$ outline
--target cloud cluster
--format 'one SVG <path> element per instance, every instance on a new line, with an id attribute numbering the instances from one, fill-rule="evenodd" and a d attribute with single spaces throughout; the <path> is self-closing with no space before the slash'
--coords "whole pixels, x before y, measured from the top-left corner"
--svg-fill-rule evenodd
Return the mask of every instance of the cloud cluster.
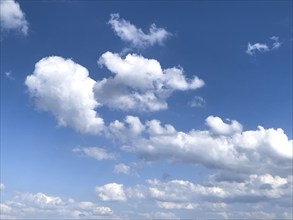
<path id="1" fill-rule="evenodd" d="M 116 154 L 108 152 L 104 148 L 94 147 L 77 147 L 72 150 L 75 153 L 96 159 L 97 160 L 112 160 L 116 158 Z"/>
<path id="2" fill-rule="evenodd" d="M 152 59 L 148 59 L 136 54 L 128 54 L 124 59 L 118 54 L 107 52 L 100 57 L 98 64 L 105 66 L 110 71 L 116 75 L 112 78 L 104 79 L 96 83 L 94 88 L 96 100 L 101 103 L 115 109 L 145 111 L 155 111 L 167 109 L 168 105 L 166 99 L 176 90 L 182 91 L 198 89 L 204 85 L 204 81 L 195 76 L 191 79 L 188 79 L 184 76 L 183 69 L 175 67 L 166 69 L 162 69 L 160 63 L 156 60 Z"/>
<path id="3" fill-rule="evenodd" d="M 161 181 L 157 179 L 147 180 L 145 185 L 136 185 L 125 188 L 122 184 L 112 183 L 99 187 L 99 192 L 107 193 L 106 187 L 110 190 L 110 196 L 107 196 L 107 201 L 114 201 L 127 202 L 130 204 L 133 200 L 137 203 L 149 201 L 157 206 L 160 210 L 198 210 L 195 212 L 204 212 L 211 211 L 221 216 L 229 209 L 231 217 L 244 214 L 240 212 L 246 209 L 245 208 L 235 210 L 231 209 L 235 204 L 240 204 L 244 207 L 248 205 L 251 212 L 251 216 L 245 216 L 251 218 L 267 214 L 267 216 L 278 218 L 287 218 L 291 215 L 286 216 L 286 209 L 292 205 L 291 195 L 293 175 L 289 175 L 285 177 L 275 176 L 268 174 L 256 175 L 258 174 L 248 175 L 248 178 L 242 181 L 216 181 L 212 178 L 207 183 L 195 183 L 190 181 L 177 179 L 166 181 Z M 262 211 L 263 206 L 272 207 L 274 215 Z M 254 210 L 251 210 L 251 203 L 261 203 L 262 205 Z M 100 200 L 105 200 L 104 196 L 99 196 Z M 123 195 L 123 199 L 116 199 Z"/>
<path id="4" fill-rule="evenodd" d="M 57 118 L 59 126 L 68 126 L 73 128 L 77 131 L 83 133 L 97 134 L 103 130 L 104 124 L 103 119 L 98 116 L 95 110 L 100 104 L 95 100 L 93 90 L 95 81 L 89 77 L 88 70 L 82 66 L 69 59 L 63 59 L 62 57 L 52 56 L 50 57 L 46 57 L 37 62 L 33 73 L 27 77 L 25 83 L 29 90 L 30 95 L 34 98 L 38 109 L 52 113 Z"/>
<path id="5" fill-rule="evenodd" d="M 154 24 L 151 25 L 149 29 L 149 33 L 145 33 L 139 28 L 132 24 L 128 21 L 124 19 L 120 18 L 119 14 L 115 13 L 117 14 L 111 14 L 110 17 L 109 23 L 116 34 L 118 36 L 124 41 L 128 42 L 134 47 L 142 48 L 143 47 L 152 46 L 156 44 L 162 45 L 165 40 L 172 35 L 164 29 L 163 28 L 159 28 Z"/>
<path id="6" fill-rule="evenodd" d="M 281 172 L 286 173 L 290 172 L 292 159 L 292 140 L 288 140 L 288 138 L 282 129 L 266 129 L 260 126 L 256 130 L 242 131 L 242 125 L 235 120 L 227 121 L 231 123 L 225 123 L 220 117 L 210 116 L 205 120 L 210 130 L 192 130 L 188 132 L 177 131 L 173 126 L 169 124 L 162 126 L 159 120 L 146 121 L 144 125 L 138 118 L 130 123 L 125 120 L 124 122 L 116 121 L 110 126 L 109 135 L 121 141 L 122 149 L 126 151 L 136 153 L 142 158 L 149 161 L 166 160 L 173 162 L 196 164 L 204 166 L 211 169 L 222 170 L 231 172 L 234 174 L 239 172 L 248 174 L 252 172 L 264 173 L 267 172 Z M 131 134 L 131 128 L 139 125 L 141 129 L 135 135 L 134 133 L 127 138 L 127 134 Z M 254 167 L 258 167 L 257 171 Z"/>
<path id="7" fill-rule="evenodd" d="M 72 60 L 56 56 L 46 57 L 37 62 L 33 73 L 26 78 L 25 83 L 39 110 L 50 112 L 54 115 L 58 122 L 59 126 L 66 126 L 71 127 L 80 133 L 98 134 L 105 129 L 103 119 L 97 114 L 96 109 L 102 105 L 117 109 L 141 111 L 156 111 L 168 108 L 167 98 L 171 96 L 173 92 L 177 90 L 181 91 L 198 89 L 204 85 L 204 81 L 195 76 L 191 79 L 187 79 L 183 73 L 183 69 L 174 67 L 167 69 L 162 69 L 158 61 L 151 59 L 147 59 L 141 56 L 134 54 L 128 54 L 124 60 L 117 54 L 106 52 L 99 59 L 99 64 L 107 67 L 111 72 L 116 73 L 114 77 L 106 78 L 100 81 L 96 81 L 89 77 L 88 69 L 76 63 Z"/>
<path id="8" fill-rule="evenodd" d="M 28 33 L 28 27 L 29 25 L 25 17 L 24 13 L 17 2 L 13 0 L 1 0 L 0 3 L 1 12 L 0 15 L 1 27 L 1 31 L 8 31 L 15 30 L 20 32 L 25 35 L 29 34 Z"/>
<path id="9" fill-rule="evenodd" d="M 100 218 L 111 218 L 113 215 L 113 211 L 111 208 L 98 205 L 89 201 L 77 202 L 72 199 L 66 199 L 56 196 L 49 196 L 42 193 L 38 193 L 34 194 L 30 193 L 18 193 L 13 199 L 1 204 L 1 219 L 20 218 L 22 219 L 27 218 L 66 218 L 70 219 L 75 218 L 95 219 Z"/>
<path id="10" fill-rule="evenodd" d="M 257 51 L 263 53 L 268 52 L 272 50 L 278 49 L 281 45 L 282 44 L 279 40 L 279 37 L 275 36 L 271 36 L 273 37 L 270 37 L 270 40 L 274 41 L 273 42 L 270 47 L 268 44 L 259 43 L 251 44 L 249 41 L 248 46 L 246 53 L 250 55 L 254 55 Z"/>

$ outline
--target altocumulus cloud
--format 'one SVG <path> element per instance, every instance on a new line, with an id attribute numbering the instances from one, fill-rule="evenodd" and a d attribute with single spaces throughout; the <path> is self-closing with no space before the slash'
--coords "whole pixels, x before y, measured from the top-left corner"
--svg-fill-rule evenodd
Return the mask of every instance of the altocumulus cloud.
<path id="1" fill-rule="evenodd" d="M 25 35 L 27 35 L 28 34 L 29 24 L 25 17 L 24 13 L 17 2 L 13 0 L 1 0 L 0 2 L 1 14 L 0 12 L 1 27 L 1 31 L 8 31 L 15 30 L 20 32 Z"/>
<path id="2" fill-rule="evenodd" d="M 155 24 L 151 24 L 151 25 L 149 29 L 149 33 L 145 33 L 139 28 L 132 24 L 128 21 L 124 19 L 120 18 L 119 14 L 115 13 L 114 13 L 110 15 L 110 19 L 108 23 L 109 23 L 116 34 L 124 41 L 131 43 L 132 46 L 141 48 L 142 47 L 152 46 L 156 44 L 162 45 L 163 43 L 171 34 L 164 29 L 162 28 L 158 28 Z"/>

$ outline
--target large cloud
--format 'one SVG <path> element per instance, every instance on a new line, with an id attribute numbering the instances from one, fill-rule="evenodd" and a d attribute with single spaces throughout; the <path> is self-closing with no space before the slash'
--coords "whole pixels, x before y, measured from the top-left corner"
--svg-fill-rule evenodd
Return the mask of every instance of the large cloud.
<path id="1" fill-rule="evenodd" d="M 109 126 L 108 135 L 121 141 L 122 149 L 127 151 L 136 153 L 146 160 L 154 161 L 164 159 L 174 162 L 197 164 L 210 168 L 235 173 L 242 172 L 248 174 L 253 172 L 262 173 L 271 172 L 287 174 L 292 168 L 292 140 L 288 140 L 288 138 L 282 129 L 266 129 L 260 126 L 256 130 L 242 131 L 242 125 L 238 122 L 234 120 L 230 121 L 230 125 L 218 117 L 210 116 L 205 120 L 211 130 L 192 130 L 188 132 L 177 131 L 172 125 L 168 125 L 162 126 L 159 120 L 154 120 L 148 121 L 143 125 L 137 117 L 135 123 L 139 124 L 142 129 L 136 135 L 131 131 L 133 125 L 126 120 L 124 122 L 116 121 Z M 128 139 L 126 134 L 131 134 Z M 254 167 L 258 167 L 257 171 Z"/>
<path id="2" fill-rule="evenodd" d="M 156 44 L 162 45 L 163 43 L 171 34 L 164 29 L 162 28 L 157 28 L 155 24 L 152 24 L 149 29 L 149 33 L 144 33 L 141 29 L 130 23 L 130 22 L 120 18 L 118 14 L 111 14 L 110 17 L 109 23 L 112 27 L 112 28 L 119 37 L 123 40 L 127 42 L 131 43 L 132 46 L 141 48 L 142 47 L 152 46 Z"/>
<path id="3" fill-rule="evenodd" d="M 49 196 L 43 193 L 38 193 L 34 194 L 30 193 L 20 193 L 12 199 L 5 202 L 1 204 L 1 219 L 11 219 L 17 218 L 21 219 L 34 218 L 36 219 L 41 218 L 58 218 L 62 219 L 66 218 L 70 219 L 77 218 L 94 219 L 101 218 L 105 218 L 106 215 L 109 219 L 113 216 L 113 212 L 111 208 L 103 206 L 100 206 L 92 202 L 87 201 L 77 202 L 72 199 L 68 199 L 62 198 L 58 196 Z"/>
<path id="4" fill-rule="evenodd" d="M 143 185 L 133 185 L 123 190 L 123 201 L 127 200 L 129 205 L 133 202 L 140 204 L 142 210 L 145 203 L 149 202 L 156 205 L 160 210 L 171 210 L 175 211 L 180 209 L 188 211 L 189 210 L 193 217 L 198 216 L 208 216 L 207 218 L 223 216 L 229 216 L 233 218 L 239 217 L 256 218 L 263 216 L 267 216 L 275 218 L 290 218 L 290 214 L 287 215 L 292 203 L 291 197 L 292 195 L 292 184 L 293 176 L 289 175 L 285 177 L 275 176 L 268 174 L 256 175 L 258 174 L 248 175 L 246 179 L 240 182 L 230 181 L 216 181 L 212 178 L 202 183 L 192 182 L 187 180 L 175 179 L 168 181 L 161 181 L 157 179 L 153 179 L 147 180 L 147 183 Z M 115 186 L 114 192 L 121 191 L 122 184 L 113 183 L 104 185 L 106 186 L 110 185 L 109 190 Z M 246 209 L 252 213 L 249 217 L 243 214 Z M 257 206 L 252 211 L 251 204 L 262 204 Z M 107 191 L 105 186 L 102 191 Z M 152 210 L 157 209 L 153 206 Z M 196 216 L 193 210 L 196 210 Z M 119 190 L 116 190 L 118 185 Z"/>
<path id="5" fill-rule="evenodd" d="M 0 12 L 1 27 L 1 31 L 6 31 L 15 30 L 19 31 L 25 35 L 29 34 L 28 33 L 28 23 L 25 17 L 24 13 L 17 2 L 13 0 L 1 0 L 0 2 L 1 14 Z"/>
<path id="6" fill-rule="evenodd" d="M 144 193 L 144 197 L 134 198 L 137 200 L 150 200 L 155 201 L 158 207 L 162 209 L 182 209 L 191 210 L 195 209 L 200 217 L 200 212 L 206 213 L 209 212 L 208 216 L 221 215 L 227 210 L 232 219 L 233 218 L 243 215 L 241 212 L 245 211 L 247 205 L 248 209 L 251 213 L 251 216 L 245 216 L 248 218 L 255 218 L 259 217 L 261 213 L 274 218 L 288 218 L 286 214 L 292 204 L 291 195 L 292 197 L 292 175 L 282 178 L 278 176 L 272 176 L 268 173 L 263 175 L 251 175 L 245 180 L 241 182 L 217 182 L 211 181 L 205 184 L 194 183 L 189 181 L 176 179 L 165 182 L 156 179 L 148 180 L 148 184 L 140 187 L 142 193 Z M 252 204 L 262 203 L 259 207 L 251 211 L 251 203 Z M 269 210 L 270 206 L 273 213 L 265 213 Z M 138 187 L 134 186 L 137 192 Z"/>
<path id="7" fill-rule="evenodd" d="M 95 83 L 95 81 L 88 76 L 89 74 L 87 69 L 71 60 L 62 58 L 62 57 L 53 56 L 44 58 L 37 62 L 33 74 L 27 77 L 25 83 L 27 86 L 31 95 L 35 101 L 38 109 L 52 113 L 56 118 L 60 126 L 69 126 L 80 132 L 95 134 L 99 133 L 103 128 L 104 124 L 103 119 L 97 116 L 95 109 L 99 104 L 94 98 L 93 88 Z"/>
<path id="8" fill-rule="evenodd" d="M 152 59 L 148 59 L 136 54 L 128 54 L 124 59 L 118 54 L 106 52 L 99 59 L 98 63 L 107 67 L 116 76 L 97 82 L 94 89 L 96 98 L 99 102 L 112 108 L 116 108 L 126 110 L 151 111 L 155 111 L 167 109 L 168 105 L 166 100 L 173 92 L 177 90 L 181 91 L 198 89 L 204 85 L 204 81 L 195 76 L 191 79 L 186 78 L 183 73 L 183 69 L 175 67 L 166 69 L 162 69 L 160 63 L 156 60 Z"/>

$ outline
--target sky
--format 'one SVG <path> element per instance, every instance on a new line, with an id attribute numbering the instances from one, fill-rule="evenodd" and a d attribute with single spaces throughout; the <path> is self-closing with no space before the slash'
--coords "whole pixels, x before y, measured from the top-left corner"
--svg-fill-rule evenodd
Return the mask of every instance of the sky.
<path id="1" fill-rule="evenodd" d="M 232 219 L 292 219 L 292 160 L 293 156 L 292 117 L 292 1 L 27 1 L 1 0 L 1 182 L 1 219 Z"/>

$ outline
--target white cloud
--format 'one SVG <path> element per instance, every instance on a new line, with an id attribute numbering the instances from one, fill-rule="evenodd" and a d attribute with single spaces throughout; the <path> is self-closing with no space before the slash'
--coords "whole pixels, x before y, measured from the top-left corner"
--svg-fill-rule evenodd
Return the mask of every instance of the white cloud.
<path id="1" fill-rule="evenodd" d="M 24 13 L 17 2 L 13 0 L 1 0 L 0 3 L 1 12 L 0 15 L 1 27 L 1 31 L 8 31 L 15 30 L 19 31 L 25 35 L 29 34 L 28 33 L 28 27 L 29 25 L 25 17 Z"/>
<path id="2" fill-rule="evenodd" d="M 135 153 L 145 160 L 150 161 L 162 160 L 165 159 L 171 162 L 176 162 L 202 165 L 209 168 L 225 171 L 234 173 L 231 175 L 234 176 L 240 171 L 244 174 L 248 174 L 252 172 L 267 172 L 268 171 L 276 173 L 282 171 L 284 175 L 289 172 L 291 168 L 292 156 L 292 140 L 288 140 L 288 138 L 282 129 L 265 129 L 259 125 L 257 130 L 242 131 L 242 125 L 238 122 L 232 119 L 229 125 L 218 117 L 210 116 L 205 120 L 210 130 L 192 130 L 188 132 L 177 131 L 172 125 L 168 125 L 162 126 L 158 120 L 153 120 L 145 122 L 145 128 L 140 134 L 127 136 L 129 128 L 126 127 L 124 122 L 115 121 L 116 127 L 113 131 L 109 132 L 110 137 L 120 140 L 122 144 L 122 150 Z M 259 167 L 256 171 L 254 167 Z"/>
<path id="3" fill-rule="evenodd" d="M 256 43 L 252 45 L 249 41 L 248 45 L 248 49 L 247 47 L 246 53 L 250 55 L 254 55 L 256 51 L 263 52 L 268 52 L 270 50 L 268 46 L 268 45 L 260 43 Z"/>
<path id="4" fill-rule="evenodd" d="M 272 48 L 270 49 L 278 49 L 282 44 L 283 43 L 279 42 L 279 37 L 275 36 L 273 36 L 269 38 L 275 42 L 272 44 Z"/>
<path id="5" fill-rule="evenodd" d="M 184 203 L 168 202 L 164 202 L 158 201 L 157 204 L 159 208 L 168 209 L 184 209 L 191 210 L 195 209 L 198 205 L 194 203 Z"/>
<path id="6" fill-rule="evenodd" d="M 132 116 L 126 116 L 124 122 L 119 122 L 121 121 L 116 120 L 113 122 L 111 122 L 107 129 L 107 136 L 110 137 L 114 137 L 119 140 L 122 141 L 126 141 L 130 139 L 130 138 L 134 138 L 138 136 L 143 132 L 145 128 L 138 117 Z"/>
<path id="7" fill-rule="evenodd" d="M 182 209 L 191 210 L 196 209 L 215 212 L 229 209 L 228 205 L 241 203 L 248 204 L 260 202 L 270 204 L 288 207 L 292 204 L 291 198 L 292 194 L 291 188 L 293 179 L 292 174 L 286 177 L 274 176 L 269 174 L 259 175 L 254 174 L 248 176 L 247 179 L 240 182 L 228 181 L 216 182 L 218 181 L 210 181 L 203 184 L 195 183 L 185 180 L 181 180 L 177 179 L 165 182 L 156 179 L 148 180 L 146 185 L 134 186 L 127 189 L 127 196 L 135 199 L 135 201 L 142 200 L 147 200 L 154 201 L 159 208 L 166 209 Z M 142 195 L 144 196 L 137 197 L 133 196 L 134 190 L 136 195 Z"/>
<path id="8" fill-rule="evenodd" d="M 1 215 L 4 214 L 10 214 L 12 210 L 13 209 L 9 206 L 5 204 L 0 203 L 0 211 Z"/>
<path id="9" fill-rule="evenodd" d="M 218 117 L 213 116 L 209 116 L 208 118 L 207 116 L 206 123 L 207 125 L 213 133 L 220 135 L 231 135 L 235 133 L 241 133 L 242 131 L 242 125 L 238 122 L 234 120 L 231 121 L 231 124 L 224 123 L 222 119 Z"/>
<path id="10" fill-rule="evenodd" d="M 107 152 L 105 149 L 97 147 L 77 147 L 72 150 L 75 154 L 76 153 L 90 157 L 91 157 L 97 160 L 112 160 L 116 158 L 116 154 Z"/>
<path id="11" fill-rule="evenodd" d="M 34 73 L 26 78 L 25 83 L 29 90 L 30 94 L 34 99 L 38 109 L 52 113 L 57 118 L 59 126 L 67 126 L 72 127 L 79 132 L 84 133 L 96 134 L 103 130 L 104 123 L 102 118 L 98 117 L 94 109 L 100 105 L 94 98 L 93 88 L 95 81 L 88 76 L 89 74 L 87 69 L 69 59 L 64 59 L 61 57 L 53 56 L 41 59 L 37 64 L 36 62 Z"/>
<path id="12" fill-rule="evenodd" d="M 125 194 L 124 189 L 122 184 L 112 183 L 110 183 L 103 186 L 97 187 L 96 186 L 96 191 L 98 194 L 99 199 L 100 199 L 103 201 L 126 201 L 127 199 L 127 198 Z"/>
<path id="13" fill-rule="evenodd" d="M 11 80 L 15 80 L 15 78 L 13 76 L 11 71 L 8 71 L 4 73 L 7 78 Z"/>
<path id="14" fill-rule="evenodd" d="M 142 47 L 152 46 L 156 44 L 162 45 L 165 40 L 172 35 L 164 29 L 163 28 L 159 28 L 154 24 L 151 25 L 149 29 L 149 33 L 144 33 L 141 29 L 130 23 L 130 22 L 119 17 L 119 14 L 111 14 L 110 17 L 109 23 L 112 27 L 112 28 L 119 37 L 124 41 L 131 43 L 132 46 L 141 48 Z"/>
<path id="15" fill-rule="evenodd" d="M 4 190 L 6 187 L 2 182 L 0 185 L 0 191 Z"/>
<path id="16" fill-rule="evenodd" d="M 127 110 L 150 111 L 155 111 L 167 109 L 168 105 L 166 100 L 176 90 L 182 91 L 198 89 L 204 85 L 204 81 L 195 76 L 191 79 L 187 79 L 184 75 L 183 69 L 180 67 L 175 67 L 167 69 L 162 69 L 160 63 L 156 60 L 152 59 L 148 59 L 136 54 L 128 54 L 123 60 L 118 53 L 105 52 L 99 59 L 98 63 L 107 67 L 112 72 L 116 75 L 112 78 L 104 79 L 97 82 L 94 88 L 95 96 L 98 101 L 99 102 L 112 108 Z"/>
<path id="17" fill-rule="evenodd" d="M 282 44 L 279 40 L 279 37 L 275 36 L 273 36 L 269 38 L 273 41 L 272 45 L 260 43 L 251 44 L 249 41 L 248 46 L 246 53 L 250 55 L 254 55 L 257 51 L 262 53 L 269 52 L 269 51 L 278 49 Z"/>
<path id="18" fill-rule="evenodd" d="M 205 99 L 200 96 L 195 96 L 189 103 L 190 106 L 192 107 L 196 107 L 201 108 L 206 106 L 206 102 Z"/>
<path id="19" fill-rule="evenodd" d="M 66 218 L 70 219 L 75 218 L 83 218 L 92 219 L 109 217 L 113 216 L 113 212 L 111 208 L 98 205 L 94 203 L 86 201 L 81 202 L 77 202 L 72 199 L 65 199 L 58 196 L 49 196 L 42 193 L 38 193 L 34 194 L 30 193 L 18 193 L 18 195 L 2 204 L 1 205 L 1 219 L 12 218 L 22 219 L 31 218 L 62 218 Z"/>
<path id="20" fill-rule="evenodd" d="M 121 173 L 123 174 L 130 175 L 131 171 L 131 167 L 125 164 L 121 163 L 120 164 L 116 164 L 114 167 L 114 172 L 118 174 Z"/>

